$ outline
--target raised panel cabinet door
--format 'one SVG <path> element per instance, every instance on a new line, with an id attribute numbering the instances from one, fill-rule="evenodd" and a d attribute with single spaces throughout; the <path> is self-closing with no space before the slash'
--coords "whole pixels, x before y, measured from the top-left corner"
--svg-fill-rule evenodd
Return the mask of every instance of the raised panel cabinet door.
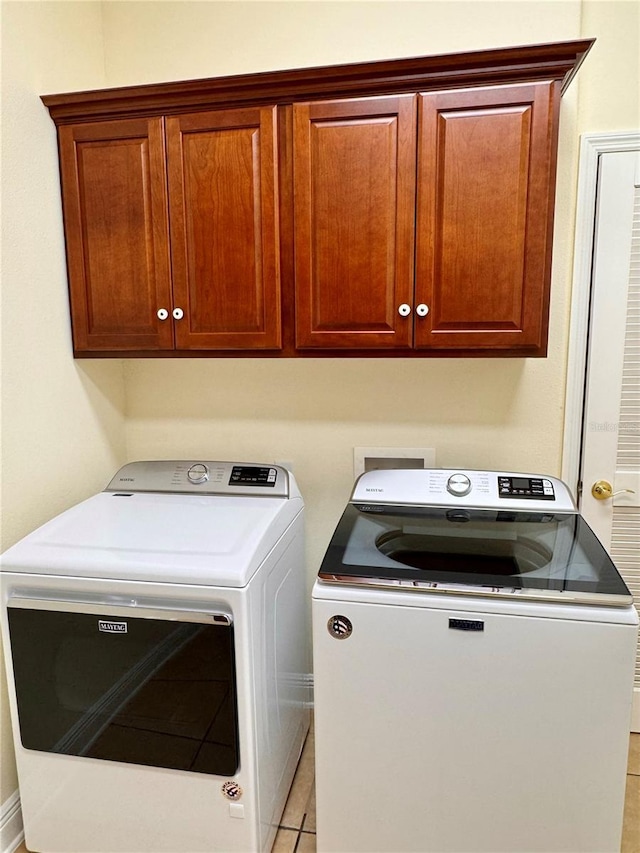
<path id="1" fill-rule="evenodd" d="M 296 312 L 296 347 L 301 348 L 410 348 L 412 340 L 412 309 L 415 211 L 416 103 L 414 94 L 401 96 L 294 104 L 294 219 Z"/>
<path id="2" fill-rule="evenodd" d="M 276 108 L 269 106 L 245 109 L 210 111 L 167 118 L 167 132 L 174 305 L 183 311 L 183 317 L 174 321 L 177 349 L 277 349 L 281 347 L 281 317 L 279 251 Z"/>
<path id="3" fill-rule="evenodd" d="M 158 318 L 158 309 L 171 310 L 169 244 L 163 118 L 152 118 L 101 122 L 61 126 L 59 132 L 61 174 L 74 349 L 75 353 L 161 350 L 174 347 L 171 323 Z"/>
<path id="4" fill-rule="evenodd" d="M 419 110 L 416 301 L 429 309 L 416 319 L 416 346 L 437 349 L 522 350 L 525 355 L 545 355 L 547 337 L 559 95 L 559 83 L 528 84 L 422 94 Z"/>

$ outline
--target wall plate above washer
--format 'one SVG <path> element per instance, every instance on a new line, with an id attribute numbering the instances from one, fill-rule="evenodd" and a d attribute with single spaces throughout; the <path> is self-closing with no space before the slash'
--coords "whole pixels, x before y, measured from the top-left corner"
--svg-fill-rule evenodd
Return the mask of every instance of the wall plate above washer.
<path id="1" fill-rule="evenodd" d="M 354 478 L 356 479 L 362 474 L 368 471 L 384 469 L 420 469 L 436 467 L 436 452 L 434 448 L 414 447 L 354 447 Z"/>

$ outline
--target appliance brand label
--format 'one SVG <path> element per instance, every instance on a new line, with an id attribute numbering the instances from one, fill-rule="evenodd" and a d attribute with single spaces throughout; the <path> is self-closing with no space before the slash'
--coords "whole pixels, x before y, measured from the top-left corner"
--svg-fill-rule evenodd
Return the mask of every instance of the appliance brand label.
<path id="1" fill-rule="evenodd" d="M 328 620 L 327 627 L 330 634 L 336 639 L 342 640 L 350 637 L 353 630 L 353 626 L 350 620 L 346 617 L 342 615 L 335 615 Z"/>
<path id="2" fill-rule="evenodd" d="M 449 618 L 449 628 L 451 629 L 476 632 L 480 632 L 484 631 L 484 621 L 480 620 L 461 619 Z"/>
<path id="3" fill-rule="evenodd" d="M 228 781 L 223 784 L 221 789 L 224 796 L 230 800 L 239 800 L 243 794 L 243 789 L 236 781 Z"/>
<path id="4" fill-rule="evenodd" d="M 99 631 L 103 632 L 120 634 L 128 632 L 128 626 L 127 622 L 119 622 L 104 620 L 98 620 L 98 625 Z"/>

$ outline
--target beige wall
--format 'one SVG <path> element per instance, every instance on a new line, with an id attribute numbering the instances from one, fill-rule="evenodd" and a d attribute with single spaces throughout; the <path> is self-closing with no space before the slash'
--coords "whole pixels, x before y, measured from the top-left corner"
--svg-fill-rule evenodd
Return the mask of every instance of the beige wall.
<path id="1" fill-rule="evenodd" d="M 105 4 L 105 34 L 107 73 L 111 86 L 167 80 L 389 58 L 561 40 L 580 35 L 581 0 L 553 0 L 549 2 L 462 0 L 367 0 L 358 3 L 351 0 L 286 0 L 199 2 L 176 1 L 159 3 L 113 2 Z"/>
<path id="2" fill-rule="evenodd" d="M 578 145 L 579 132 L 637 127 L 640 123 L 638 88 L 638 4 L 631 2 L 399 2 L 312 2 L 235 2 L 6 3 L 3 10 L 3 78 L 3 225 L 3 326 L 3 510 L 6 545 L 60 509 L 101 487 L 122 459 L 184 457 L 291 460 L 308 505 L 309 584 L 352 484 L 352 448 L 357 445 L 435 446 L 438 464 L 560 472 Z M 36 96 L 44 92 L 89 88 L 569 39 L 596 35 L 598 43 L 563 102 L 558 183 L 549 358 L 542 360 L 132 360 L 123 362 L 73 362 L 70 354 L 53 125 Z M 7 721 L 2 718 L 2 803 L 15 788 Z M 25 465 L 46 472 L 36 491 L 25 477 Z"/>
<path id="3" fill-rule="evenodd" d="M 640 124 L 640 4 L 635 0 L 586 0 L 582 6 L 582 31 L 585 36 L 597 36 L 596 41 L 580 73 L 580 89 L 579 132 L 608 132 L 618 130 L 638 129 Z"/>
<path id="4" fill-rule="evenodd" d="M 124 456 L 124 386 L 122 362 L 76 363 L 71 359 L 66 275 L 61 220 L 55 129 L 39 97 L 40 93 L 105 85 L 101 3 L 47 3 L 11 2 L 2 5 L 2 478 L 2 549 L 58 512 L 102 487 Z M 0 805 L 17 787 L 9 726 L 4 670 L 2 682 Z"/>

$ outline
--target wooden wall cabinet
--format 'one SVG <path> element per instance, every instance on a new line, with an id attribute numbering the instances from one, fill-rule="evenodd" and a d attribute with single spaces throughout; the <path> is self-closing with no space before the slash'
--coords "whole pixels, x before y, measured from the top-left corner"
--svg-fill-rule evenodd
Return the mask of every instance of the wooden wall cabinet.
<path id="1" fill-rule="evenodd" d="M 546 355 L 554 197 L 560 98 L 593 43 L 587 40 L 450 55 L 296 70 L 42 97 L 58 127 L 74 350 L 75 356 L 216 355 L 315 356 Z"/>
<path id="2" fill-rule="evenodd" d="M 410 323 L 398 314 L 398 305 L 413 303 L 416 149 L 416 95 L 402 95 L 394 97 L 294 104 L 294 204 L 296 323 L 296 346 L 357 349 L 410 347 L 411 343 Z"/>
<path id="3" fill-rule="evenodd" d="M 274 105 L 247 109 L 221 110 L 170 117 L 166 118 L 169 168 L 169 193 L 174 302 L 184 310 L 183 320 L 175 324 L 176 347 L 183 350 L 206 349 L 277 349 L 281 346 L 276 114 Z"/>
<path id="4" fill-rule="evenodd" d="M 281 343 L 277 169 L 276 110 L 274 106 L 201 112 L 186 115 L 72 124 L 60 127 L 59 139 L 74 347 L 76 353 L 104 353 L 279 348 Z"/>
<path id="5" fill-rule="evenodd" d="M 546 351 L 547 338 L 556 161 L 556 134 L 560 89 L 559 83 L 539 83 L 423 94 L 419 106 L 417 241 L 415 302 L 428 307 L 428 313 L 415 320 L 415 346 L 442 349 L 518 350 L 538 355 Z"/>
<path id="6" fill-rule="evenodd" d="M 160 322 L 156 312 L 163 306 L 172 307 L 169 248 L 164 131 L 162 118 L 141 118 L 63 126 L 59 132 L 59 142 L 73 337 L 75 351 L 108 351 L 171 348 L 173 344 L 172 324 Z"/>
<path id="7" fill-rule="evenodd" d="M 301 348 L 427 348 L 445 350 L 542 350 L 545 344 L 555 169 L 554 119 L 560 87 L 554 82 L 366 99 L 294 104 L 294 156 L 296 299 L 296 345 Z"/>

